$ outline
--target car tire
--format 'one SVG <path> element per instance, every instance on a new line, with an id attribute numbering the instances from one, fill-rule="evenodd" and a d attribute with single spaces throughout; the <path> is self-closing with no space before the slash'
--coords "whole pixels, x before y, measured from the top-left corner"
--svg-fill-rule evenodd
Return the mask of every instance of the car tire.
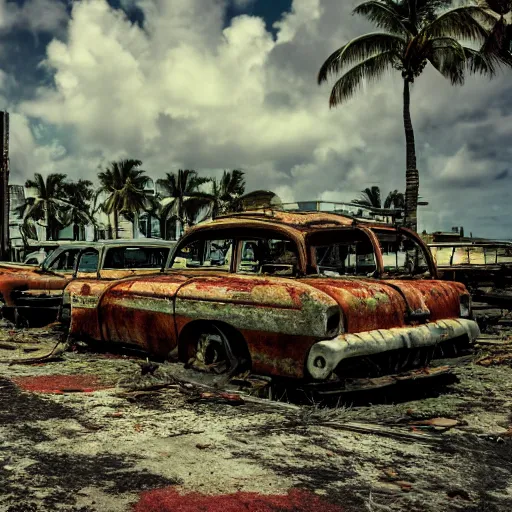
<path id="1" fill-rule="evenodd" d="M 226 330 L 214 324 L 201 326 L 199 329 L 194 329 L 187 338 L 186 346 L 184 352 L 186 355 L 186 367 L 193 368 L 198 370 L 216 374 L 227 374 L 232 375 L 243 370 L 248 360 L 245 354 L 246 350 L 242 349 L 238 344 L 233 343 L 233 336 L 228 336 Z"/>

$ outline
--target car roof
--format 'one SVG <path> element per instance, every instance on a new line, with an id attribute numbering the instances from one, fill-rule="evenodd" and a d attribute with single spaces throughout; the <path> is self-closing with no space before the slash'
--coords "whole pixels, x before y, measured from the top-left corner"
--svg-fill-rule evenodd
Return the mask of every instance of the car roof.
<path id="1" fill-rule="evenodd" d="M 57 248 L 60 249 L 66 248 L 109 247 L 123 246 L 158 247 L 167 247 L 172 248 L 176 243 L 176 241 L 163 240 L 159 239 L 118 239 L 114 240 L 106 240 L 93 242 L 79 241 L 72 241 L 60 244 Z"/>
<path id="2" fill-rule="evenodd" d="M 379 229 L 397 230 L 394 226 L 369 220 L 369 221 L 355 218 L 344 214 L 320 212 L 288 212 L 268 209 L 266 210 L 248 211 L 219 216 L 216 219 L 204 222 L 193 227 L 187 231 L 187 235 L 194 232 L 205 231 L 219 227 L 226 228 L 234 228 L 248 226 L 265 228 L 274 225 L 278 225 L 304 232 L 315 232 L 322 229 L 346 228 L 362 226 Z"/>

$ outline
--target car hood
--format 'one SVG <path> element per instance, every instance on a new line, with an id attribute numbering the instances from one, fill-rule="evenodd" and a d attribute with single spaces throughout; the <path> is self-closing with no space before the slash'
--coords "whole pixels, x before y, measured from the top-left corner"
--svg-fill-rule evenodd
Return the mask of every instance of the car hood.
<path id="1" fill-rule="evenodd" d="M 31 265 L 20 263 L 0 263 L 0 275 L 11 274 L 15 274 L 28 272 L 32 272 L 40 268 L 38 265 Z"/>
<path id="2" fill-rule="evenodd" d="M 369 330 L 399 327 L 424 321 L 458 317 L 460 313 L 459 296 L 467 292 L 464 286 L 456 283 L 433 280 L 384 280 L 353 278 L 306 278 L 305 282 L 329 295 L 337 301 L 343 312 L 346 332 L 360 332 Z"/>

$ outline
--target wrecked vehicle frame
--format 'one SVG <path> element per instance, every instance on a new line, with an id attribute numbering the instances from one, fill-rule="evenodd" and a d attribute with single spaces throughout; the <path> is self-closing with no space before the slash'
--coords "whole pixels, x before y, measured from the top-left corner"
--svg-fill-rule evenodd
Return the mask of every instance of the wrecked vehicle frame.
<path id="1" fill-rule="evenodd" d="M 91 278 L 101 280 L 116 280 L 133 274 L 159 272 L 175 243 L 167 241 L 153 240 L 113 240 L 102 242 L 72 242 L 61 244 L 47 256 L 41 265 L 13 264 L 3 264 L 0 269 L 0 297 L 2 316 L 19 326 L 27 326 L 48 324 L 56 320 L 62 305 L 63 290 L 70 281 L 79 278 Z"/>
<path id="2" fill-rule="evenodd" d="M 467 346 L 480 332 L 471 317 L 470 298 L 463 284 L 439 281 L 431 254 L 418 235 L 409 230 L 376 223 L 361 222 L 349 217 L 335 214 L 265 211 L 234 214 L 192 227 L 178 243 L 171 255 L 163 273 L 108 282 L 76 278 L 64 291 L 63 315 L 71 337 L 136 347 L 163 358 L 176 358 L 199 369 L 232 375 L 247 370 L 257 374 L 303 382 L 321 387 L 342 389 L 347 379 L 399 374 L 428 366 L 433 358 L 456 356 L 458 347 Z"/>
<path id="3" fill-rule="evenodd" d="M 508 242 L 486 241 L 470 241 L 466 242 L 444 242 L 430 243 L 429 247 L 436 263 L 440 277 L 446 280 L 461 282 L 467 287 L 475 300 L 498 306 L 508 308 L 512 307 L 512 243 Z"/>

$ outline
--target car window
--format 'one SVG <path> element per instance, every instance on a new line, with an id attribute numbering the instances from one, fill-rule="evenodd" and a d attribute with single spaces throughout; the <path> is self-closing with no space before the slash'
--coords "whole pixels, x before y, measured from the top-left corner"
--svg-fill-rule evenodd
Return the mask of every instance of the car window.
<path id="1" fill-rule="evenodd" d="M 117 247 L 108 249 L 105 258 L 103 269 L 107 270 L 120 269 L 146 269 L 161 268 L 166 260 L 170 249 L 165 247 Z"/>
<path id="2" fill-rule="evenodd" d="M 260 238 L 258 239 L 249 239 L 241 241 L 241 258 L 237 270 L 238 273 L 274 274 L 278 275 L 294 275 L 297 269 L 298 259 L 298 253 L 295 243 L 289 240 L 273 238 Z"/>
<path id="3" fill-rule="evenodd" d="M 512 261 L 512 248 L 510 247 L 498 247 L 497 250 L 497 263 L 511 263 Z"/>
<path id="4" fill-rule="evenodd" d="M 38 259 L 36 258 L 30 258 L 26 260 L 25 264 L 35 265 L 39 264 Z"/>
<path id="5" fill-rule="evenodd" d="M 336 277 L 346 275 L 352 275 L 367 276 L 375 272 L 376 267 L 375 257 L 373 247 L 369 241 L 350 242 L 336 243 L 325 245 L 318 245 L 313 247 L 315 254 L 318 272 L 321 276 Z"/>
<path id="6" fill-rule="evenodd" d="M 229 239 L 222 239 L 218 240 L 196 240 L 178 249 L 174 255 L 171 269 L 190 268 L 212 268 L 224 270 L 229 270 L 231 262 L 232 254 L 233 240 Z"/>
<path id="7" fill-rule="evenodd" d="M 497 249 L 494 247 L 485 247 L 484 249 L 485 259 L 485 263 L 488 264 L 496 264 L 497 262 Z"/>
<path id="8" fill-rule="evenodd" d="M 53 259 L 47 268 L 54 272 L 73 272 L 75 267 L 76 259 L 81 249 L 70 249 L 64 251 L 58 255 L 55 259 Z"/>
<path id="9" fill-rule="evenodd" d="M 453 251 L 453 246 L 438 246 L 436 247 L 431 247 L 431 251 L 434 258 L 438 266 L 448 266 L 451 264 Z"/>
<path id="10" fill-rule="evenodd" d="M 385 232 L 374 230 L 380 243 L 385 273 L 393 275 L 414 275 L 419 276 L 429 272 L 428 263 L 423 248 L 412 238 L 401 234 Z"/>
<path id="11" fill-rule="evenodd" d="M 81 255 L 78 264 L 77 272 L 82 273 L 96 273 L 98 269 L 99 258 L 99 254 L 97 250 L 93 249 L 85 251 Z"/>

